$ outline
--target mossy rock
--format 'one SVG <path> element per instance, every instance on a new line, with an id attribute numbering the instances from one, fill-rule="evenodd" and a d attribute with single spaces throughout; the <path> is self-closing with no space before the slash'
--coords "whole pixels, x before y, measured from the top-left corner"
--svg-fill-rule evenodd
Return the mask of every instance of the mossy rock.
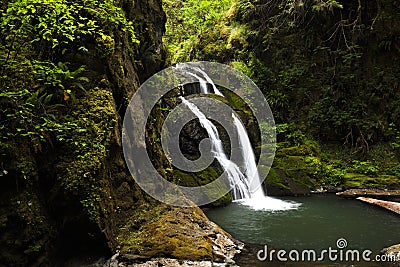
<path id="1" fill-rule="evenodd" d="M 400 178 L 396 176 L 387 175 L 383 175 L 376 177 L 371 177 L 363 174 L 353 173 L 346 173 L 344 176 L 344 186 L 347 188 L 369 188 L 373 189 L 377 188 L 381 188 L 385 189 L 386 188 L 395 189 L 400 188 Z"/>
<path id="2" fill-rule="evenodd" d="M 284 154 L 285 153 L 292 154 L 299 154 L 298 147 L 279 152 L 281 156 L 276 157 L 265 181 L 265 183 L 269 195 L 308 195 L 312 189 L 319 185 L 314 175 L 318 172 L 318 164 L 314 164 L 313 162 L 319 162 L 319 159 L 315 157 L 305 156 L 296 156 Z M 270 160 L 268 159 L 260 159 L 261 162 Z M 268 168 L 265 166 L 261 166 L 263 167 Z"/>
<path id="3" fill-rule="evenodd" d="M 139 255 L 146 258 L 163 257 L 170 257 L 179 259 L 202 260 L 212 260 L 214 257 L 211 237 L 218 233 L 230 236 L 217 226 L 208 220 L 204 214 L 198 207 L 193 208 L 175 208 L 164 214 L 157 220 L 144 226 L 139 231 L 133 232 L 127 229 L 120 234 L 119 239 L 122 240 L 122 245 L 120 250 L 122 254 L 131 255 Z"/>
<path id="4" fill-rule="evenodd" d="M 192 187 L 198 186 L 199 184 L 196 180 L 191 173 L 189 173 L 179 170 L 174 170 L 174 180 L 178 185 Z"/>
<path id="5" fill-rule="evenodd" d="M 303 144 L 299 146 L 287 147 L 283 148 L 278 151 L 277 156 L 281 155 L 296 156 L 314 156 L 318 154 L 318 151 L 316 147 L 308 144 Z"/>
<path id="6" fill-rule="evenodd" d="M 400 255 L 400 244 L 396 244 L 389 247 L 385 248 L 381 251 L 381 254 L 383 254 L 387 256 L 389 258 L 393 258 L 393 256 Z M 395 263 L 392 264 L 392 266 L 399 266 L 400 262 L 400 261 L 397 256 L 397 264 Z"/>
<path id="7" fill-rule="evenodd" d="M 204 170 L 197 173 L 190 173 L 179 170 L 174 170 L 174 179 L 176 183 L 182 186 L 195 187 L 205 185 L 217 179 L 220 175 L 216 167 L 210 166 Z M 217 200 L 209 204 L 209 206 L 215 207 L 227 205 L 232 202 L 232 197 L 231 193 L 228 193 L 223 196 Z M 208 192 L 210 197 L 215 194 L 220 193 L 212 191 L 213 192 Z"/>
<path id="8" fill-rule="evenodd" d="M 266 179 L 265 184 L 267 189 L 268 195 L 277 196 L 287 195 L 291 196 L 304 195 L 310 195 L 310 190 L 314 186 L 297 181 L 293 177 L 289 177 L 283 170 L 276 168 L 271 168 L 270 172 Z M 308 180 L 308 176 L 302 178 L 306 181 Z M 296 175 L 296 179 L 299 180 L 297 176 Z"/>
<path id="9" fill-rule="evenodd" d="M 400 187 L 400 179 L 398 176 L 388 175 L 381 175 L 378 177 L 382 183 L 383 184 L 389 189 L 399 189 Z"/>
<path id="10" fill-rule="evenodd" d="M 284 178 L 277 169 L 271 168 L 265 182 L 264 182 L 267 188 L 268 194 L 277 195 L 282 195 L 289 194 L 290 192 L 290 188 L 286 183 Z"/>

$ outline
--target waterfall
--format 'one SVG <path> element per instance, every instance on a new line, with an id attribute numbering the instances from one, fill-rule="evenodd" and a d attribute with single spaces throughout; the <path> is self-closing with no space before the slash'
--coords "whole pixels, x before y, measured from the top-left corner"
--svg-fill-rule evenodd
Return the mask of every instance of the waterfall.
<path id="1" fill-rule="evenodd" d="M 223 169 L 227 173 L 231 186 L 233 190 L 233 199 L 243 199 L 251 197 L 250 192 L 250 186 L 249 181 L 243 174 L 240 169 L 235 163 L 228 159 L 223 149 L 222 142 L 219 137 L 218 131 L 214 124 L 209 120 L 207 118 L 195 105 L 184 98 L 180 97 L 183 104 L 187 106 L 198 118 L 202 127 L 206 130 L 209 137 L 211 141 L 212 147 L 212 152 L 217 160 L 221 165 Z"/>
<path id="2" fill-rule="evenodd" d="M 241 121 L 233 111 L 232 116 L 236 130 L 238 134 L 240 148 L 243 160 L 243 170 L 242 174 L 245 178 L 248 186 L 248 191 L 247 195 L 251 198 L 255 198 L 266 197 L 261 186 L 261 183 L 258 172 L 253 149 L 246 129 Z M 206 80 L 213 87 L 214 93 L 218 95 L 223 96 L 224 95 L 220 92 L 210 77 L 203 70 L 198 67 L 194 67 L 193 69 L 202 75 L 204 79 L 199 77 L 199 82 Z M 193 76 L 198 76 L 190 72 L 188 73 Z M 240 198 L 234 198 L 234 200 L 240 200 Z"/>
<path id="3" fill-rule="evenodd" d="M 259 176 L 255 159 L 254 151 L 253 150 L 246 130 L 239 118 L 232 112 L 233 121 L 238 133 L 239 141 L 240 146 L 244 163 L 244 173 L 247 178 L 248 176 L 249 184 L 250 182 L 249 188 L 251 197 L 261 198 L 265 196 L 263 190 L 261 186 L 261 182 Z"/>
<path id="4" fill-rule="evenodd" d="M 207 81 L 203 79 L 197 75 L 192 73 L 187 73 L 190 75 L 194 77 L 199 80 L 200 85 L 201 93 L 207 94 L 209 93 L 207 85 Z"/>
<path id="5" fill-rule="evenodd" d="M 238 164 L 228 159 L 224 150 L 217 130 L 215 126 L 194 104 L 182 97 L 181 98 L 182 102 L 198 117 L 202 126 L 207 132 L 212 144 L 213 153 L 215 157 L 221 165 L 223 169 L 227 174 L 232 186 L 234 200 L 238 200 L 265 197 L 261 184 L 261 183 L 257 169 L 254 153 L 246 130 L 242 123 L 235 113 L 231 113 L 237 133 L 239 137 L 239 143 L 243 161 L 238 167 Z M 206 94 L 210 93 L 207 87 L 207 83 L 211 84 L 214 93 L 223 96 L 221 92 L 216 86 L 212 80 L 204 71 L 197 67 L 191 69 L 199 73 L 197 74 L 187 70 L 187 74 L 196 78 L 200 84 L 201 92 Z"/>
<path id="6" fill-rule="evenodd" d="M 213 88 L 215 94 L 222 96 L 224 95 L 218 90 L 218 89 L 212 80 L 203 70 L 198 67 L 194 67 L 195 70 L 199 72 L 199 73 L 203 75 L 203 76 L 209 84 L 211 84 Z"/>
<path id="7" fill-rule="evenodd" d="M 233 200 L 242 204 L 250 207 L 255 210 L 282 210 L 297 209 L 300 205 L 299 203 L 289 202 L 266 196 L 262 188 L 254 153 L 247 131 L 241 121 L 233 111 L 232 117 L 239 139 L 239 144 L 243 162 L 238 164 L 230 160 L 225 153 L 216 126 L 200 111 L 198 107 L 181 96 L 182 103 L 188 107 L 198 118 L 202 127 L 206 130 L 211 141 L 212 149 L 214 156 L 227 174 L 233 194 Z M 179 68 L 185 68 L 187 73 L 198 80 L 200 84 L 201 93 L 209 94 L 207 83 L 211 85 L 215 94 L 222 96 L 224 95 L 220 92 L 212 80 L 203 70 L 198 67 L 188 68 L 182 64 Z M 191 71 L 195 71 L 203 77 L 201 77 Z"/>

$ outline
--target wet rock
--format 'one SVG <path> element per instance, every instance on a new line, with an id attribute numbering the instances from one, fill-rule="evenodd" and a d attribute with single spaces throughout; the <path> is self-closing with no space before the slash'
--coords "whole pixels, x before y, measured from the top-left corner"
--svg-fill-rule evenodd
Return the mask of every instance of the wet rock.
<path id="1" fill-rule="evenodd" d="M 400 244 L 396 244 L 398 245 L 394 245 L 387 248 L 385 248 L 381 251 L 381 255 L 385 255 L 389 260 L 387 261 L 392 263 L 392 266 L 400 266 Z"/>
<path id="2" fill-rule="evenodd" d="M 358 200 L 375 205 L 386 209 L 396 213 L 399 214 L 400 214 L 400 203 L 396 202 L 380 200 L 372 198 L 362 197 L 358 197 L 357 200 Z"/>
<path id="3" fill-rule="evenodd" d="M 336 193 L 336 195 L 344 197 L 354 198 L 361 197 L 368 197 L 372 196 L 385 197 L 399 197 L 400 195 L 400 190 L 390 190 L 370 189 L 352 189 Z"/>
<path id="4" fill-rule="evenodd" d="M 140 231 L 132 232 L 128 230 L 119 236 L 119 240 L 122 240 L 121 254 L 120 259 L 130 263 L 138 262 L 141 259 L 132 258 L 132 255 L 139 255 L 145 257 L 149 260 L 155 258 L 161 257 L 172 258 L 183 260 L 188 259 L 198 261 L 217 261 L 223 263 L 231 263 L 234 256 L 243 248 L 243 244 L 236 240 L 214 223 L 208 220 L 200 208 L 196 207 L 190 208 L 175 208 L 163 215 L 157 220 L 141 228 Z"/>
<path id="5" fill-rule="evenodd" d="M 232 264 L 236 263 L 232 260 L 236 254 L 240 253 L 240 251 L 243 247 L 243 244 L 234 243 L 231 238 L 227 237 L 226 235 L 218 234 L 217 234 L 215 239 L 212 240 L 213 244 L 213 252 L 215 256 L 215 261 L 221 260 L 226 263 Z"/>
<path id="6" fill-rule="evenodd" d="M 317 153 L 316 149 L 310 145 L 302 145 L 297 147 L 286 147 L 277 151 L 274 159 L 267 157 L 260 157 L 260 162 L 261 168 L 266 168 L 272 164 L 272 166 L 265 181 L 265 184 L 269 195 L 278 196 L 288 195 L 299 196 L 309 195 L 313 189 L 320 185 L 319 184 L 316 179 L 315 173 L 317 173 L 320 167 L 320 161 L 318 157 L 316 157 Z"/>
<path id="7" fill-rule="evenodd" d="M 219 263 L 211 261 L 201 261 L 185 260 L 181 260 L 170 258 L 154 258 L 147 261 L 138 263 L 129 263 L 122 261 L 115 260 L 113 261 L 107 261 L 102 264 L 98 264 L 87 266 L 85 267 L 111 267 L 109 266 L 116 267 L 165 267 L 203 267 L 238 267 L 233 260 L 228 261 L 230 262 Z"/>

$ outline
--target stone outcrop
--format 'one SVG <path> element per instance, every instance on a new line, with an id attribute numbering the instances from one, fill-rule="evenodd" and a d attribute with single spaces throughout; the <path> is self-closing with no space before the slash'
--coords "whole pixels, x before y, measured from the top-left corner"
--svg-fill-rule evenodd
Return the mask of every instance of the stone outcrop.
<path id="1" fill-rule="evenodd" d="M 400 266 L 400 244 L 396 244 L 398 245 L 395 245 L 385 248 L 381 251 L 381 255 L 385 255 L 388 260 L 386 261 L 390 262 L 390 266 Z"/>
<path id="2" fill-rule="evenodd" d="M 400 203 L 397 202 L 387 201 L 371 198 L 365 197 L 358 197 L 357 200 L 358 200 L 375 205 L 386 209 L 398 214 L 400 214 Z"/>
<path id="3" fill-rule="evenodd" d="M 336 195 L 344 197 L 352 198 L 363 197 L 400 197 L 400 190 L 389 190 L 369 189 L 350 189 L 345 191 L 336 193 Z"/>
<path id="4" fill-rule="evenodd" d="M 243 244 L 237 241 L 213 222 L 209 221 L 200 208 L 173 208 L 160 217 L 159 219 L 142 227 L 139 233 L 130 232 L 126 232 L 118 238 L 122 244 L 120 250 L 120 259 L 128 263 L 132 263 L 162 256 L 180 259 L 187 259 L 200 261 L 205 260 L 216 262 L 221 262 L 232 263 L 235 255 L 239 253 L 243 247 Z"/>

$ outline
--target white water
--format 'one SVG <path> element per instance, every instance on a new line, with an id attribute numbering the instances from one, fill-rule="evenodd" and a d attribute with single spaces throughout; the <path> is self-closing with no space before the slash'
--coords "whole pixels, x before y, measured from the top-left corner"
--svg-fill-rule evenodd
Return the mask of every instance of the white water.
<path id="1" fill-rule="evenodd" d="M 223 148 L 222 143 L 219 137 L 218 131 L 215 126 L 195 105 L 184 98 L 180 97 L 182 101 L 199 119 L 201 126 L 206 130 L 211 141 L 212 147 L 212 151 L 215 157 L 221 165 L 228 176 L 230 183 L 230 185 L 233 189 L 233 199 L 243 199 L 250 198 L 250 194 L 248 180 L 244 176 L 237 165 L 233 162 L 228 159 L 225 153 Z"/>
<path id="2" fill-rule="evenodd" d="M 207 81 L 203 79 L 197 75 L 192 73 L 187 73 L 190 75 L 194 77 L 199 80 L 200 85 L 201 93 L 206 94 L 210 93 L 209 92 L 207 86 Z"/>
<path id="3" fill-rule="evenodd" d="M 215 94 L 222 96 L 224 95 L 218 90 L 218 89 L 210 77 L 201 69 L 197 67 L 193 68 L 200 73 L 201 73 L 208 83 L 210 83 L 212 86 Z"/>
<path id="4" fill-rule="evenodd" d="M 233 200 L 238 203 L 249 207 L 255 210 L 270 210 L 274 211 L 281 210 L 297 209 L 301 204 L 289 202 L 266 196 L 261 185 L 261 181 L 258 172 L 254 152 L 251 143 L 244 125 L 233 111 L 232 115 L 239 138 L 239 143 L 241 150 L 243 161 L 243 173 L 239 166 L 228 158 L 225 153 L 217 130 L 214 124 L 192 103 L 181 97 L 183 103 L 198 117 L 203 128 L 205 128 L 211 141 L 214 155 L 228 176 L 233 194 Z M 188 74 L 196 78 L 200 82 L 201 93 L 208 94 L 207 83 L 211 84 L 215 94 L 223 96 L 209 76 L 204 71 L 197 67 L 192 68 L 202 75 L 204 79 L 189 71 Z"/>
<path id="5" fill-rule="evenodd" d="M 245 176 L 249 181 L 249 186 L 250 194 L 251 198 L 259 198 L 265 196 L 262 188 L 256 164 L 254 153 L 246 130 L 242 123 L 236 115 L 232 112 L 233 121 L 234 119 L 234 124 L 237 130 L 239 139 L 239 144 L 241 149 L 242 157 L 244 161 L 244 170 L 243 172 Z"/>
<path id="6" fill-rule="evenodd" d="M 237 201 L 235 201 L 242 205 L 248 206 L 250 209 L 258 211 L 278 211 L 287 210 L 298 209 L 301 205 L 301 203 L 298 203 L 290 201 L 285 201 L 275 198 L 267 196 L 264 196 L 260 197 L 252 198 L 248 199 L 244 199 Z"/>

